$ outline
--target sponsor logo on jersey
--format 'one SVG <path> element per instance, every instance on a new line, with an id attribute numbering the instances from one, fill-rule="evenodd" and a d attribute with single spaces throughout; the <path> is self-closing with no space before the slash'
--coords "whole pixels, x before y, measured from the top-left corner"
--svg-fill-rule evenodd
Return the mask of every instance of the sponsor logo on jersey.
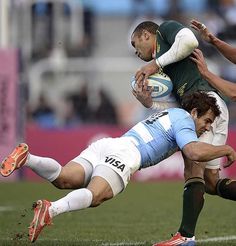
<path id="1" fill-rule="evenodd" d="M 183 96 L 185 92 L 185 88 L 187 85 L 187 83 L 185 83 L 178 89 L 177 93 L 181 98 Z"/>
<path id="2" fill-rule="evenodd" d="M 160 45 L 158 41 L 158 36 L 159 36 L 163 39 L 162 35 L 159 30 L 157 30 L 156 35 L 157 35 L 156 46 L 156 53 L 157 55 L 160 51 Z"/>
<path id="3" fill-rule="evenodd" d="M 106 157 L 105 162 L 106 163 L 110 164 L 117 168 L 117 169 L 121 170 L 122 173 L 125 167 L 125 164 L 122 164 L 121 161 L 117 160 L 114 158 L 110 157 Z"/>
<path id="4" fill-rule="evenodd" d="M 160 51 L 160 44 L 158 42 L 156 48 L 156 53 L 159 53 Z"/>

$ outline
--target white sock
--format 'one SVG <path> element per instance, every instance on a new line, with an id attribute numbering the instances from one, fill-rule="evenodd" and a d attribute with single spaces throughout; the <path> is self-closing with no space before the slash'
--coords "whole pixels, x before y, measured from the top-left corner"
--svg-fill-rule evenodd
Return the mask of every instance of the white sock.
<path id="1" fill-rule="evenodd" d="M 51 202 L 52 205 L 50 206 L 49 211 L 50 216 L 53 217 L 62 213 L 71 211 L 84 209 L 90 207 L 90 204 L 91 206 L 93 196 L 91 191 L 85 188 L 80 189 L 76 190 L 75 190 L 69 193 L 64 197 L 54 202 Z"/>
<path id="2" fill-rule="evenodd" d="M 59 175 L 61 171 L 61 165 L 55 160 L 51 158 L 37 156 L 30 154 L 29 154 L 26 162 L 24 165 L 30 168 L 37 174 L 41 177 L 51 182 L 55 180 Z"/>

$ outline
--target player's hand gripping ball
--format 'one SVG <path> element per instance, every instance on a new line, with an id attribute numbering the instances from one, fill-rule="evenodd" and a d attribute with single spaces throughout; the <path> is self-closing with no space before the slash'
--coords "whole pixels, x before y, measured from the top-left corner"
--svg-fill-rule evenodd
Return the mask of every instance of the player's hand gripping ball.
<path id="1" fill-rule="evenodd" d="M 173 86 L 173 84 L 169 76 L 162 72 L 158 72 L 148 77 L 148 85 L 147 89 L 149 89 L 153 86 L 153 90 L 151 96 L 153 101 L 159 100 L 158 99 L 168 95 L 172 92 Z M 134 75 L 131 80 L 131 85 L 134 90 L 135 90 L 135 85 L 136 81 Z"/>

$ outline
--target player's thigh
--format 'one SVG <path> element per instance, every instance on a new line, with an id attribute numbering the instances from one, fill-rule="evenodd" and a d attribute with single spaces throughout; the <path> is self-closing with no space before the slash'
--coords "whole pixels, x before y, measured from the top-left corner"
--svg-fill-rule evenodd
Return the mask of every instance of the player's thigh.
<path id="1" fill-rule="evenodd" d="M 200 135 L 199 141 L 218 146 L 219 145 L 224 145 L 226 141 L 227 137 L 227 134 L 216 133 L 212 127 L 211 130 L 207 132 L 205 132 L 201 137 Z M 213 169 L 219 169 L 221 164 L 221 159 L 223 158 L 218 158 L 207 162 L 206 164 L 206 168 Z"/>
<path id="2" fill-rule="evenodd" d="M 84 167 L 80 164 L 73 161 L 71 161 L 64 166 L 63 166 L 60 174 L 57 179 L 52 183 L 59 188 L 66 189 L 76 189 L 84 187 L 85 176 L 85 172 Z"/>
<path id="3" fill-rule="evenodd" d="M 219 106 L 221 113 L 219 116 L 217 116 L 211 127 L 210 131 L 206 132 L 200 136 L 199 141 L 204 142 L 215 145 L 224 145 L 226 142 L 228 134 L 228 129 L 229 115 L 228 111 L 227 106 L 224 101 L 220 98 L 218 94 L 214 92 L 207 93 L 215 97 L 217 101 L 217 105 Z M 213 169 L 219 169 L 220 167 L 221 162 L 221 158 L 218 158 L 207 162 L 206 168 Z"/>

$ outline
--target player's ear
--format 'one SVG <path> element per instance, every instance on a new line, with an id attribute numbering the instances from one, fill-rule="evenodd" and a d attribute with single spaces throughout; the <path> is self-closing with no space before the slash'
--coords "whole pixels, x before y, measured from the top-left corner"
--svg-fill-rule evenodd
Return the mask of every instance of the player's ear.
<path id="1" fill-rule="evenodd" d="M 151 33 L 146 30 L 143 30 L 143 34 L 146 40 L 148 40 L 149 39 L 151 34 L 149 34 Z"/>
<path id="2" fill-rule="evenodd" d="M 198 118 L 198 115 L 197 108 L 193 108 L 190 113 L 192 117 L 194 120 Z"/>

